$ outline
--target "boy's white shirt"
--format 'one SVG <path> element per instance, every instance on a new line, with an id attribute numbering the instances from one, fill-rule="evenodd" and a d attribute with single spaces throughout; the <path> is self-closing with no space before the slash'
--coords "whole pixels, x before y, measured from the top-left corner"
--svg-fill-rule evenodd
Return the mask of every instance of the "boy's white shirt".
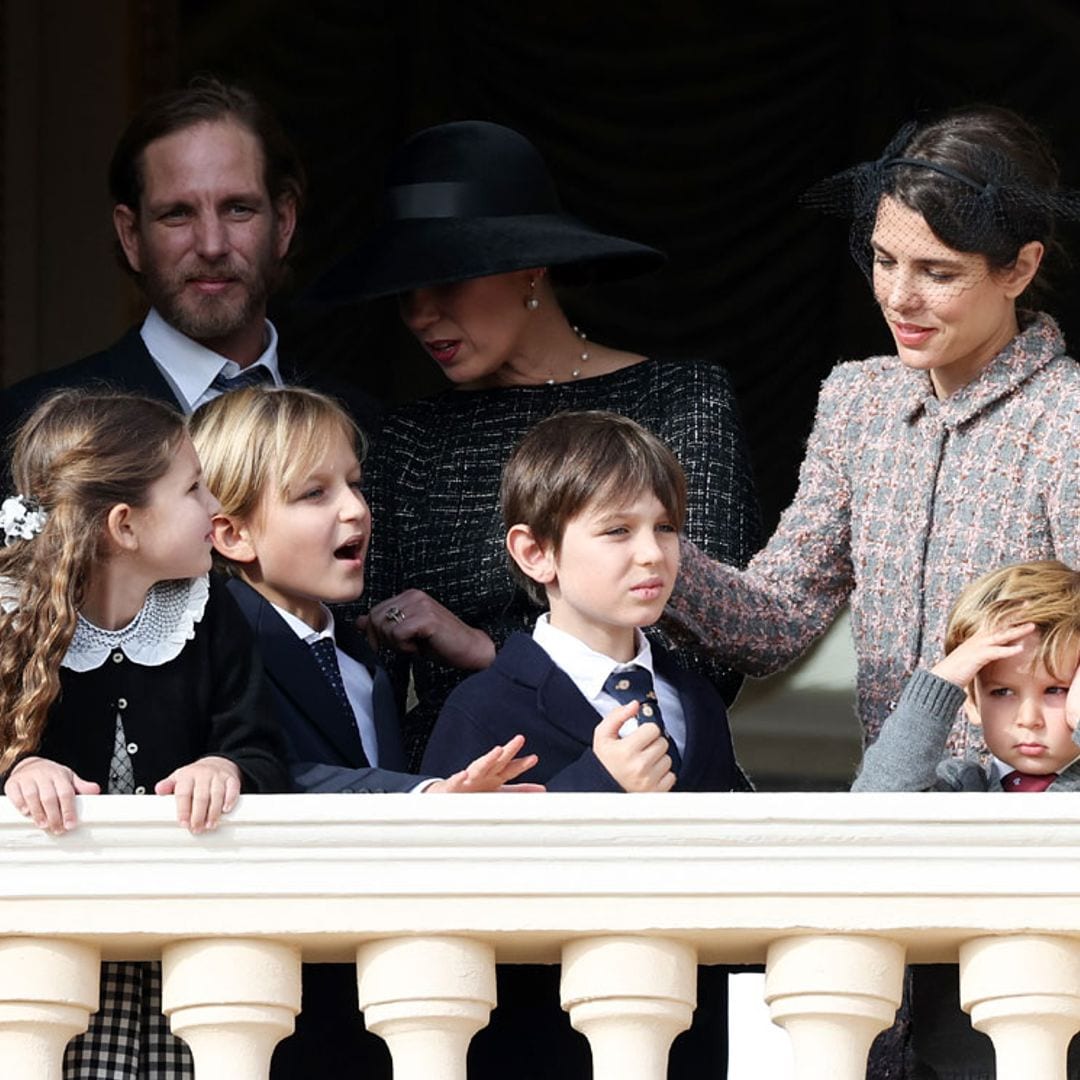
<path id="1" fill-rule="evenodd" d="M 685 753 L 686 731 L 685 716 L 679 696 L 672 684 L 655 672 L 650 643 L 640 629 L 635 629 L 636 655 L 630 662 L 622 663 L 592 649 L 577 637 L 551 625 L 548 612 L 537 619 L 532 635 L 534 640 L 567 675 L 601 717 L 620 705 L 604 688 L 604 682 L 613 671 L 626 670 L 636 665 L 646 668 L 652 677 L 659 702 L 665 728 L 681 754 Z"/>

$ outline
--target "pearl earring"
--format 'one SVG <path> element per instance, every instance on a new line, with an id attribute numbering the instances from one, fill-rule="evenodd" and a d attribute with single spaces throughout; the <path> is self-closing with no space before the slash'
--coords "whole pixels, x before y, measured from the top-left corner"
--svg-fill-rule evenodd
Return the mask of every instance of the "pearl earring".
<path id="1" fill-rule="evenodd" d="M 536 311 L 540 306 L 540 300 L 535 296 L 536 279 L 530 279 L 529 286 L 530 292 L 524 301 L 524 305 L 528 311 Z"/>

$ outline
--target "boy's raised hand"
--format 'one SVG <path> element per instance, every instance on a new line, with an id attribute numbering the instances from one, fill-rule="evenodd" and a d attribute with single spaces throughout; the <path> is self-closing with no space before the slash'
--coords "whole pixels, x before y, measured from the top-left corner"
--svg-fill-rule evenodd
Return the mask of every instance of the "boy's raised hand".
<path id="1" fill-rule="evenodd" d="M 543 785 L 530 783 L 511 783 L 515 778 L 535 766 L 538 760 L 536 754 L 515 757 L 525 744 L 524 736 L 519 734 L 476 759 L 466 768 L 446 779 L 434 782 L 424 789 L 424 793 L 460 793 L 502 791 L 522 793 L 537 793 L 546 791 Z"/>
<path id="2" fill-rule="evenodd" d="M 643 723 L 623 738 L 618 733 L 625 723 L 637 715 L 639 703 L 634 701 L 617 707 L 603 717 L 594 731 L 593 750 L 597 758 L 614 779 L 628 792 L 665 792 L 670 790 L 676 782 L 676 776 L 671 770 L 667 739 L 661 734 L 658 726 L 650 722 Z"/>
<path id="3" fill-rule="evenodd" d="M 176 770 L 155 785 L 155 794 L 161 795 L 176 794 L 177 822 L 195 834 L 216 828 L 222 814 L 230 812 L 237 802 L 241 788 L 241 775 L 238 767 L 231 760 L 218 756 L 207 756 Z"/>
<path id="4" fill-rule="evenodd" d="M 49 759 L 37 757 L 28 757 L 19 762 L 10 773 L 4 787 L 4 792 L 18 811 L 32 820 L 34 824 L 54 834 L 62 834 L 78 825 L 74 796 L 100 794 L 100 787 L 97 783 L 84 780 L 69 768 Z"/>
<path id="5" fill-rule="evenodd" d="M 963 642 L 931 669 L 932 674 L 966 689 L 983 667 L 996 661 L 1019 653 L 1023 647 L 1022 639 L 1035 630 L 1035 625 L 1029 622 L 1012 625 L 986 628 L 974 634 Z"/>

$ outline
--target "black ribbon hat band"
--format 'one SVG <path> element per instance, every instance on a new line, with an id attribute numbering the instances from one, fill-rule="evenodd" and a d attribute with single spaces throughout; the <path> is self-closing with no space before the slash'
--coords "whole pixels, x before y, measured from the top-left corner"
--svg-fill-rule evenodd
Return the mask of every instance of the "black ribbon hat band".
<path id="1" fill-rule="evenodd" d="M 629 277 L 657 268 L 665 259 L 658 250 L 592 228 L 562 209 L 553 181 L 539 152 L 522 134 L 500 125 L 481 121 L 461 121 L 442 125 L 417 133 L 398 149 L 391 160 L 382 221 L 353 253 L 322 277 L 312 292 L 317 299 L 336 302 L 405 293 L 416 288 L 541 266 L 583 266 L 589 278 Z"/>
<path id="2" fill-rule="evenodd" d="M 520 186 L 501 183 L 494 179 L 482 181 L 474 180 L 414 183 L 395 186 L 387 190 L 385 200 L 387 220 L 490 217 L 562 213 L 561 208 L 552 190 L 546 198 L 537 199 L 537 190 L 523 192 Z"/>

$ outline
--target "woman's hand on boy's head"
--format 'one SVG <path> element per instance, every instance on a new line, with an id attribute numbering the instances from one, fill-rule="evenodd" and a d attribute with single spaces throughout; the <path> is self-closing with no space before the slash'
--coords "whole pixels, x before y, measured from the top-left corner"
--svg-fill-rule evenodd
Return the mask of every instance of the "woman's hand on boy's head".
<path id="1" fill-rule="evenodd" d="M 100 794 L 100 787 L 97 783 L 84 780 L 69 768 L 51 760 L 38 757 L 28 757 L 19 762 L 10 773 L 4 787 L 4 792 L 18 811 L 32 820 L 34 824 L 54 834 L 61 834 L 78 824 L 74 796 Z"/>
<path id="2" fill-rule="evenodd" d="M 984 628 L 961 643 L 941 661 L 931 669 L 932 673 L 962 688 L 966 689 L 985 666 L 998 660 L 1021 653 L 1023 646 L 1023 638 L 1035 631 L 1034 623 L 1021 623 L 1012 625 Z"/>
<path id="3" fill-rule="evenodd" d="M 478 671 L 489 667 L 494 660 L 495 648 L 491 638 L 483 631 L 468 625 L 423 590 L 409 589 L 375 606 L 356 622 L 374 648 L 387 647 L 403 653 L 423 652 L 461 670 Z"/>
<path id="4" fill-rule="evenodd" d="M 667 741 L 656 724 L 649 722 L 642 724 L 622 738 L 618 734 L 627 721 L 635 717 L 640 709 L 637 701 L 615 707 L 601 719 L 594 731 L 593 750 L 599 761 L 624 790 L 631 792 L 669 791 L 677 780 L 672 770 Z"/>
<path id="5" fill-rule="evenodd" d="M 241 774 L 235 763 L 223 757 L 207 756 L 180 768 L 156 784 L 155 793 L 159 795 L 176 794 L 177 822 L 195 834 L 216 828 L 222 814 L 230 812 L 237 802 L 241 788 Z"/>
<path id="6" fill-rule="evenodd" d="M 538 761 L 537 755 L 533 754 L 517 757 L 525 742 L 524 736 L 516 735 L 506 743 L 497 746 L 472 762 L 469 766 L 445 780 L 436 781 L 424 789 L 424 793 L 458 793 L 504 791 L 522 793 L 537 793 L 546 791 L 543 785 L 528 783 L 512 784 L 516 778 L 536 765 Z"/>

